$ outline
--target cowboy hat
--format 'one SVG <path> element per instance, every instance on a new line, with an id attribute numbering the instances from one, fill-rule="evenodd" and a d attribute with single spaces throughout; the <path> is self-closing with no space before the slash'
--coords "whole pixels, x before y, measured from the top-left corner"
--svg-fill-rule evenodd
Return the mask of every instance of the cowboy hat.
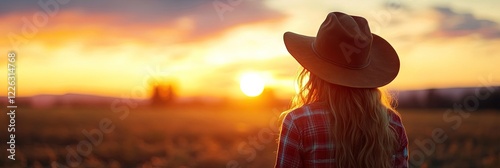
<path id="1" fill-rule="evenodd" d="M 313 74 L 326 81 L 334 84 L 356 88 L 374 88 L 383 86 L 391 82 L 397 76 L 400 66 L 398 55 L 392 46 L 385 40 L 379 36 L 371 32 L 366 19 L 362 17 L 349 15 L 339 12 L 331 12 L 327 17 L 320 27 L 316 37 L 312 37 L 289 32 L 284 33 L 284 42 L 286 47 L 289 52 L 302 66 Z"/>

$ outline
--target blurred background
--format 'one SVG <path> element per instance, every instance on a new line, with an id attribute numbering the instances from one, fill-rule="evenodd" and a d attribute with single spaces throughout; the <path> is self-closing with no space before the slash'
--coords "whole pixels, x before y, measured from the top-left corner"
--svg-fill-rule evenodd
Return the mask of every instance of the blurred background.
<path id="1" fill-rule="evenodd" d="M 338 11 L 365 17 L 369 21 L 372 32 L 383 37 L 392 44 L 400 56 L 401 69 L 398 77 L 386 87 L 398 101 L 398 110 L 401 114 L 410 140 L 410 167 L 500 167 L 500 161 L 500 125 L 500 71 L 498 67 L 500 60 L 500 14 L 496 8 L 500 5 L 500 1 L 458 1 L 446 0 L 424 1 L 402 0 L 381 0 L 348 2 L 333 0 L 307 1 L 263 0 L 153 0 L 141 1 L 125 0 L 89 1 L 63 0 L 41 0 L 37 1 L 0 1 L 0 50 L 3 55 L 0 64 L 0 76 L 7 76 L 7 52 L 16 52 L 16 161 L 9 160 L 7 150 L 9 115 L 1 115 L 1 140 L 0 167 L 272 167 L 274 163 L 278 128 L 277 118 L 282 111 L 287 110 L 291 98 L 296 92 L 295 78 L 300 66 L 287 52 L 282 39 L 283 33 L 287 31 L 313 36 L 329 12 Z M 1 112 L 7 113 L 7 81 L 2 79 L 0 93 Z"/>

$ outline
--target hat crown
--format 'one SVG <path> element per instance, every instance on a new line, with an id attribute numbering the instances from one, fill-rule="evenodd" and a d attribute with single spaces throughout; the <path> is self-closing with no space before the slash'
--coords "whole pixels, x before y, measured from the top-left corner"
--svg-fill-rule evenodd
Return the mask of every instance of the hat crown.
<path id="1" fill-rule="evenodd" d="M 327 16 L 326 20 L 322 23 L 312 47 L 316 55 L 326 61 L 349 69 L 361 69 L 369 65 L 370 61 L 369 54 L 373 38 L 366 20 L 362 17 L 352 16 L 339 12 L 332 12 Z"/>

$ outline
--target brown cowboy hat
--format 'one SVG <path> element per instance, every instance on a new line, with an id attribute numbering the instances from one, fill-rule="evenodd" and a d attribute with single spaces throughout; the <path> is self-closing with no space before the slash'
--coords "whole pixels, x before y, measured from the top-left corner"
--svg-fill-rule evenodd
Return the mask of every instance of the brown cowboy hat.
<path id="1" fill-rule="evenodd" d="M 331 12 L 327 17 L 319 29 L 316 37 L 306 36 L 290 32 L 284 33 L 284 42 L 289 53 L 306 69 L 320 78 L 330 83 L 345 86 L 357 88 L 374 88 L 383 86 L 391 82 L 397 76 L 400 66 L 398 55 L 392 46 L 385 40 L 381 37 L 371 32 L 366 19 L 362 17 L 349 15 L 339 12 Z"/>

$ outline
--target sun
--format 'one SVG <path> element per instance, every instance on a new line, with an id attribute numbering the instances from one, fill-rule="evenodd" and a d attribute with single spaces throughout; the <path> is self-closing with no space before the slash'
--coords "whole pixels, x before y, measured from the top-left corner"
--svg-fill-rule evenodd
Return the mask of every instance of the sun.
<path id="1" fill-rule="evenodd" d="M 241 90 L 246 96 L 253 97 L 259 96 L 263 91 L 265 86 L 265 81 L 262 75 L 258 73 L 254 72 L 246 72 L 248 73 L 243 73 L 240 77 L 240 88 Z"/>

